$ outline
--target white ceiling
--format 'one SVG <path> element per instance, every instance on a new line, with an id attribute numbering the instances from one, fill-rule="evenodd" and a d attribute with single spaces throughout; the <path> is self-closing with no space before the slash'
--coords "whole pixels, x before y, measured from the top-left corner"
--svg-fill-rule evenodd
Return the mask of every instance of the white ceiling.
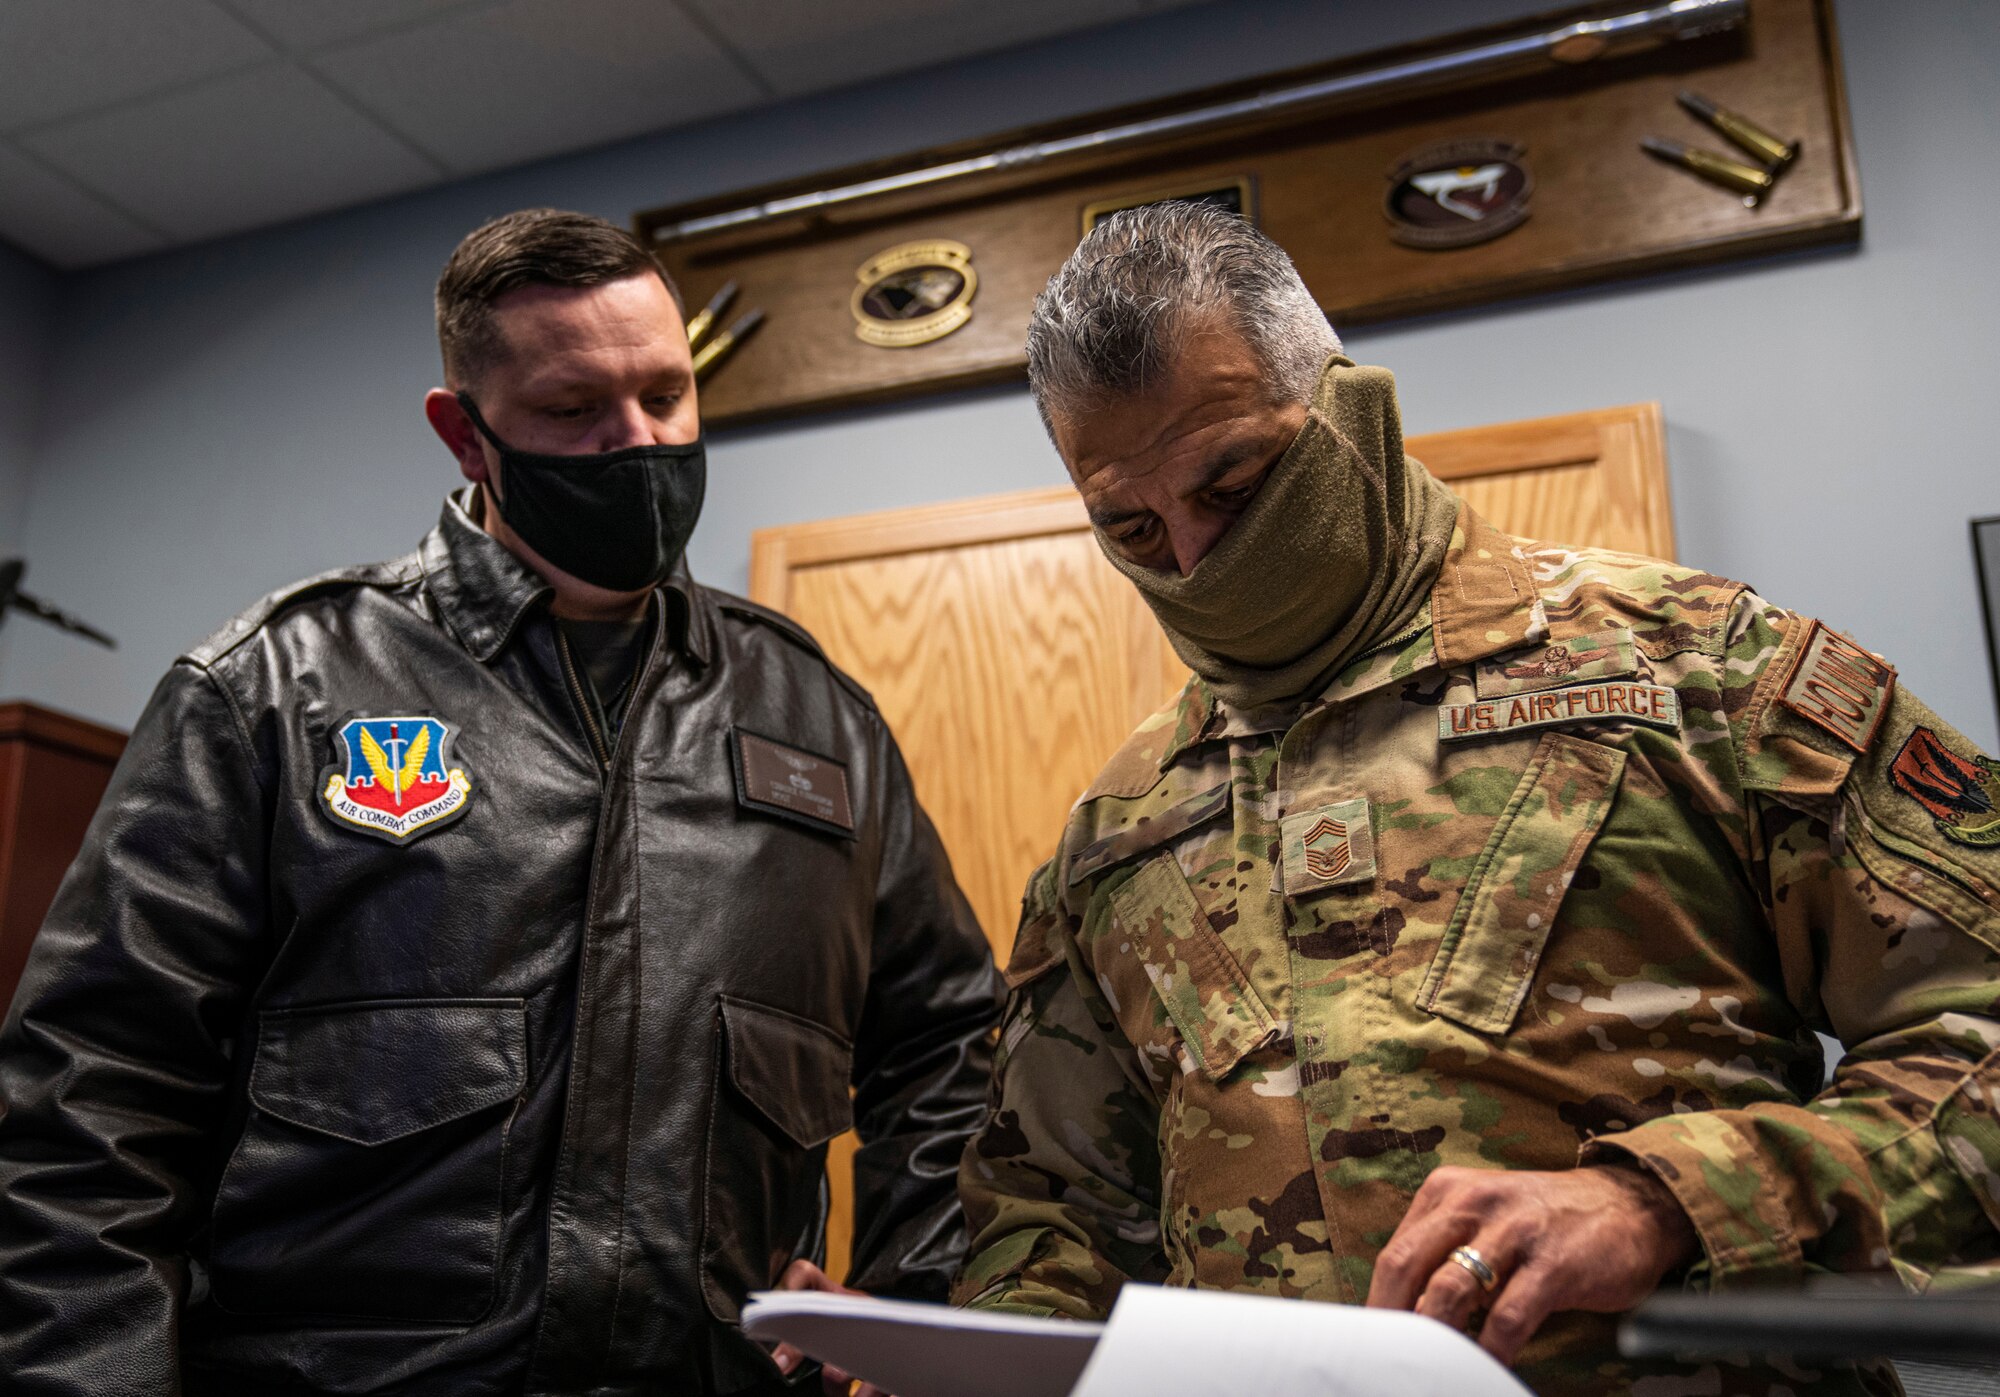
<path id="1" fill-rule="evenodd" d="M 59 268 L 81 267 L 329 210 L 724 113 L 1189 3 L 1185 0 L 0 0 L 0 236 Z"/>

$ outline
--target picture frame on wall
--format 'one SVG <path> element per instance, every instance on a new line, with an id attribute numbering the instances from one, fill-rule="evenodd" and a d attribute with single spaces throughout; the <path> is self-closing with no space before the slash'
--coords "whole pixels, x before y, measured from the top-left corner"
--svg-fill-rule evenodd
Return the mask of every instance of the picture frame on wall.
<path id="1" fill-rule="evenodd" d="M 2000 711 L 2000 515 L 1971 519 L 1970 528 L 1989 665 L 1989 672 L 1994 688 L 1996 711 Z"/>

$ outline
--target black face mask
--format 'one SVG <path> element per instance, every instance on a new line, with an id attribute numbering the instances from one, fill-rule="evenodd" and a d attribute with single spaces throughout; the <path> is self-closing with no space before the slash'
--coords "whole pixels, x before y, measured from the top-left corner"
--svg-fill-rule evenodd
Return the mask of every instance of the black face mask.
<path id="1" fill-rule="evenodd" d="M 507 446 L 491 430 L 468 395 L 460 391 L 456 398 L 480 433 L 493 445 L 499 456 L 504 494 L 492 489 L 502 518 L 532 549 L 564 572 L 607 590 L 629 592 L 653 587 L 665 578 L 683 553 L 701 510 L 707 480 L 703 440 L 683 445 L 644 445 L 596 454 L 556 455 L 525 452 Z"/>

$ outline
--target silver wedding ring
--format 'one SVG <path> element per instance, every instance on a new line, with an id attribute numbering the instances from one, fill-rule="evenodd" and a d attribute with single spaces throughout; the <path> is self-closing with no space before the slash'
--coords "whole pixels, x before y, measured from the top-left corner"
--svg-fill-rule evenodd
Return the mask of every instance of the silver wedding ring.
<path id="1" fill-rule="evenodd" d="M 1459 1246 L 1449 1254 L 1449 1259 L 1473 1275 L 1483 1291 L 1490 1293 L 1497 1284 L 1496 1274 L 1480 1253 L 1471 1246 Z"/>

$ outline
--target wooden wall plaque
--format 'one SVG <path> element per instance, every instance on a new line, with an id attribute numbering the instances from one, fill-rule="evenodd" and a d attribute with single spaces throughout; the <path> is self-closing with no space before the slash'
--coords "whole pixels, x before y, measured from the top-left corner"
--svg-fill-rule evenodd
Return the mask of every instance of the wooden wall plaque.
<path id="1" fill-rule="evenodd" d="M 722 425 L 1020 377 L 1030 303 L 1080 238 L 1085 209 L 1162 190 L 1242 188 L 1261 227 L 1287 250 L 1333 322 L 1344 327 L 1800 246 L 1859 239 L 1861 206 L 1830 0 L 1750 0 L 1743 27 L 1638 53 L 1335 114 L 1296 110 L 1257 122 L 984 174 L 737 229 L 676 238 L 663 234 L 686 219 L 1390 63 L 1633 7 L 1601 4 L 1192 94 L 636 215 L 635 226 L 697 307 L 729 279 L 740 283 L 737 310 L 764 309 L 765 325 L 723 362 L 701 390 L 706 423 Z M 1419 150 L 1459 140 L 1514 144 L 1532 181 L 1525 220 L 1493 240 L 1440 250 L 1397 242 L 1384 207 L 1394 169 Z M 979 279 L 968 323 L 942 338 L 906 348 L 864 343 L 851 310 L 857 270 L 886 249 L 929 239 L 965 244 Z M 1800 154 L 1759 208 L 1640 149 L 1650 135 L 1736 157 L 1737 150 L 1675 103 L 1687 87 L 1800 144 Z"/>

